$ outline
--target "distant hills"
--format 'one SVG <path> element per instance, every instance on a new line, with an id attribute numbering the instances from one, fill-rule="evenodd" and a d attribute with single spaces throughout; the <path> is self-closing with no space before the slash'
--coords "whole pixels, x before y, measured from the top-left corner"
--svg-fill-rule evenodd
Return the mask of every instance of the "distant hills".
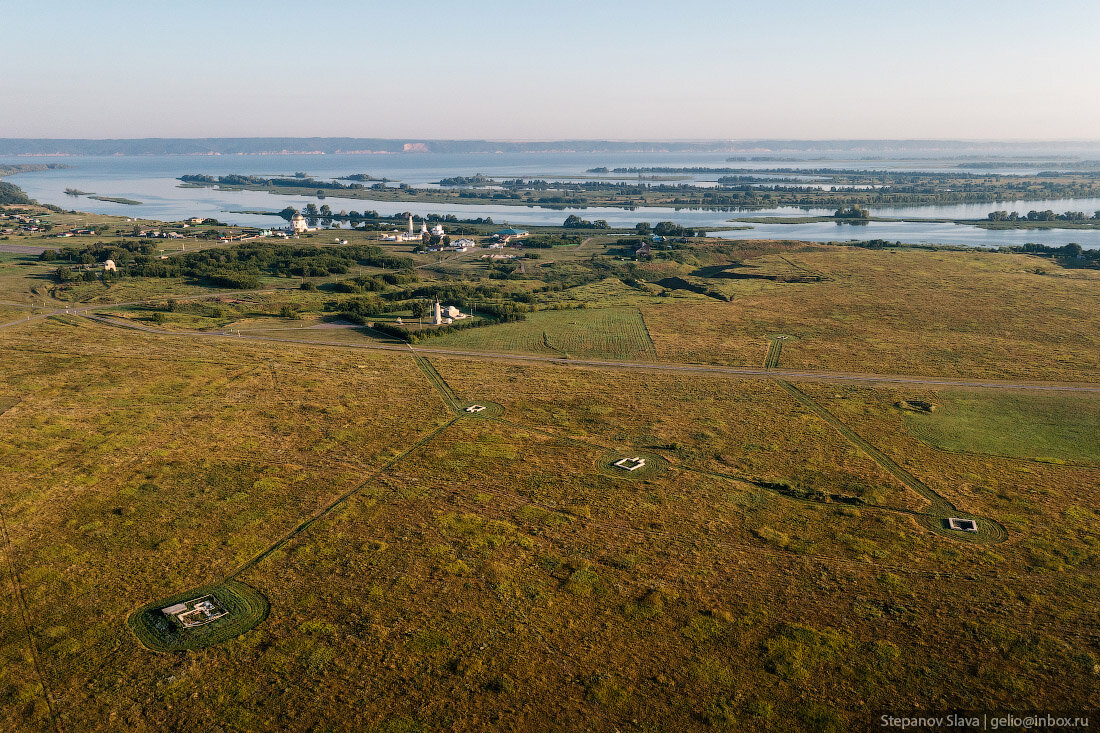
<path id="1" fill-rule="evenodd" d="M 1100 149 L 1098 142 L 1025 142 L 910 140 L 792 140 L 692 141 L 618 141 L 584 140 L 536 141 L 448 140 L 308 137 L 265 137 L 261 138 L 154 138 L 132 139 L 42 139 L 0 138 L 0 155 L 15 156 L 260 155 L 288 154 L 391 153 L 682 153 L 775 154 L 876 156 L 963 157 L 970 155 L 1070 154 L 1095 153 Z"/>

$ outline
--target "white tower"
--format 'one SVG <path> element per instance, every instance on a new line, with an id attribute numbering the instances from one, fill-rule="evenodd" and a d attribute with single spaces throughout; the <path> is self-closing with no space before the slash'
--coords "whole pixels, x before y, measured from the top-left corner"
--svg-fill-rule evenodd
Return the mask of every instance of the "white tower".
<path id="1" fill-rule="evenodd" d="M 408 231 L 411 236 L 414 232 L 413 217 L 410 212 L 408 220 Z"/>
<path id="2" fill-rule="evenodd" d="M 437 298 L 434 303 L 433 310 L 433 325 L 437 325 L 437 326 L 442 324 L 442 318 L 441 307 L 440 303 Z"/>

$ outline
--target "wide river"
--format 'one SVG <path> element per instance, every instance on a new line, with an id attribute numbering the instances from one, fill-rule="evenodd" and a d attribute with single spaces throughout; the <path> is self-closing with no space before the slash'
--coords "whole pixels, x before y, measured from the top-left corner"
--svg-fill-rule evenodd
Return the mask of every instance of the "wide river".
<path id="1" fill-rule="evenodd" d="M 852 160 L 842 159 L 772 162 L 727 162 L 724 154 L 649 153 L 427 154 L 386 154 L 61 157 L 57 158 L 0 157 L 0 163 L 62 163 L 68 168 L 18 174 L 8 178 L 38 201 L 90 212 L 162 220 L 178 220 L 194 216 L 212 217 L 235 224 L 258 226 L 282 225 L 278 217 L 236 213 L 244 210 L 277 211 L 289 205 L 300 209 L 317 198 L 244 191 L 217 191 L 207 188 L 179 188 L 178 177 L 185 174 L 223 175 L 232 173 L 277 176 L 303 171 L 316 178 L 332 178 L 362 172 L 415 186 L 429 186 L 444 177 L 480 174 L 505 177 L 580 177 L 591 167 L 641 167 L 838 168 L 957 171 L 951 160 Z M 827 222 L 804 224 L 754 224 L 751 229 L 715 233 L 731 239 L 757 238 L 838 241 L 880 239 L 910 243 L 955 244 L 989 247 L 1036 242 L 1055 246 L 1075 242 L 1086 248 L 1100 248 L 1100 230 L 987 230 L 968 225 L 874 221 L 860 226 Z M 334 210 L 375 210 L 381 213 L 452 214 L 460 218 L 492 217 L 495 222 L 517 225 L 558 224 L 572 212 L 589 219 L 604 219 L 616 227 L 667 220 L 694 227 L 724 227 L 732 217 L 829 215 L 831 210 L 782 209 L 742 211 L 659 208 L 627 210 L 617 208 L 555 209 L 527 206 L 431 204 L 375 201 L 328 196 L 324 201 Z M 1018 211 L 1042 210 L 1095 212 L 1100 209 L 1100 198 L 873 209 L 876 217 L 983 218 L 992 210 Z M 65 195 L 66 188 L 141 201 L 141 205 L 127 205 Z M 718 174 L 697 174 L 687 182 L 712 183 Z M 1034 173 L 1033 169 L 991 172 Z"/>

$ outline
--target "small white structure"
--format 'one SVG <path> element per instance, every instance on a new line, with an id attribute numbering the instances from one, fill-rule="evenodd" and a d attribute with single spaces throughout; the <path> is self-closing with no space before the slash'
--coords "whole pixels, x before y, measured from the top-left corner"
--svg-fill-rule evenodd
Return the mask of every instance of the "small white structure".
<path id="1" fill-rule="evenodd" d="M 228 615 L 228 611 L 213 595 L 208 595 L 180 603 L 161 609 L 162 613 L 184 628 L 190 628 L 206 624 Z"/>
<path id="2" fill-rule="evenodd" d="M 305 218 L 303 217 L 301 213 L 295 213 L 291 220 L 291 232 L 296 235 L 308 231 L 308 229 Z"/>
<path id="3" fill-rule="evenodd" d="M 961 518 L 948 518 L 948 527 L 952 530 L 977 533 L 978 529 L 976 520 Z"/>
<path id="4" fill-rule="evenodd" d="M 441 224 L 435 224 L 430 231 L 430 234 L 434 237 L 443 237 L 445 234 L 444 230 Z"/>
<path id="5" fill-rule="evenodd" d="M 413 216 L 410 214 L 408 218 L 408 231 L 396 235 L 397 241 L 402 242 L 420 241 L 427 230 L 426 222 L 422 222 L 421 232 L 417 233 L 414 229 Z"/>
<path id="6" fill-rule="evenodd" d="M 104 263 L 104 272 L 117 272 L 117 267 L 115 262 L 111 259 L 107 259 Z"/>
<path id="7" fill-rule="evenodd" d="M 646 461 L 643 457 L 637 457 L 630 458 L 623 458 L 613 463 L 613 465 L 626 471 L 631 472 L 639 469 L 645 467 Z"/>
<path id="8" fill-rule="evenodd" d="M 484 406 L 479 404 L 475 404 L 469 406 L 465 408 L 465 412 L 470 413 L 477 413 L 485 411 L 487 408 Z"/>
<path id="9" fill-rule="evenodd" d="M 442 307 L 440 301 L 434 300 L 432 308 L 432 324 L 437 326 L 451 323 L 455 320 L 468 318 L 468 314 L 463 314 L 457 307 L 453 306 Z"/>
<path id="10" fill-rule="evenodd" d="M 444 317 L 452 319 L 460 319 L 467 318 L 468 314 L 463 314 L 456 306 L 448 306 L 442 310 Z"/>

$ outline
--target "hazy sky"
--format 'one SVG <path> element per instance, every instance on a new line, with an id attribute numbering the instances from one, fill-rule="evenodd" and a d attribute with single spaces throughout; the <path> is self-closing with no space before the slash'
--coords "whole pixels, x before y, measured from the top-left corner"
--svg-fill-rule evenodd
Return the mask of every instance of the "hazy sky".
<path id="1" fill-rule="evenodd" d="M 0 2 L 0 137 L 95 137 L 322 136 L 531 139 L 580 138 L 643 139 L 791 137 L 796 138 L 977 138 L 1092 139 L 1099 138 L 1100 2 L 1063 0 L 1033 1 L 695 0 L 498 0 L 311 2 L 258 1 Z"/>

